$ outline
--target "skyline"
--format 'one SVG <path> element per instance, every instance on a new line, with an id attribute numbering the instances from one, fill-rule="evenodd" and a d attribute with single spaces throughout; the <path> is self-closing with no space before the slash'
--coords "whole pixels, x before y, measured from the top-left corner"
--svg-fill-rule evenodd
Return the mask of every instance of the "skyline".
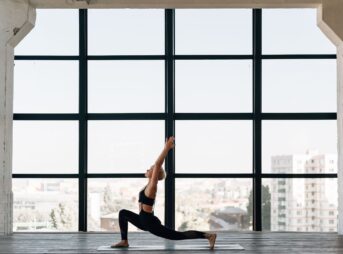
<path id="1" fill-rule="evenodd" d="M 252 190 L 252 179 L 231 178 L 227 179 L 214 178 L 188 179 L 176 178 L 176 198 L 175 203 L 176 225 L 179 230 L 185 230 L 193 228 L 204 230 L 252 230 L 251 225 L 252 216 L 250 195 Z M 265 227 L 271 225 L 271 231 L 278 231 L 280 227 L 278 221 L 284 221 L 285 230 L 308 231 L 313 231 L 312 227 L 305 227 L 308 220 L 314 220 L 312 214 L 307 212 L 311 210 L 308 202 L 315 198 L 318 216 L 316 225 L 324 230 L 335 231 L 337 224 L 337 188 L 332 184 L 337 184 L 337 179 L 331 178 L 279 178 L 262 178 L 263 190 L 269 192 L 270 200 L 263 200 L 265 206 L 267 201 L 271 202 L 271 206 L 263 208 L 264 218 L 270 217 L 272 224 L 264 223 Z M 15 221 L 14 225 L 19 231 L 30 225 L 40 227 L 44 230 L 52 231 L 67 230 L 75 231 L 77 227 L 76 219 L 73 224 L 65 224 L 66 228 L 58 223 L 58 208 L 60 204 L 68 208 L 70 213 L 64 214 L 65 218 L 77 217 L 78 205 L 78 191 L 76 179 L 14 179 L 13 188 L 14 193 Z M 119 179 L 103 179 L 89 179 L 88 190 L 88 209 L 89 231 L 118 231 L 118 213 L 120 209 L 129 209 L 137 213 L 138 192 L 147 180 L 143 178 Z M 315 173 L 331 173 L 337 166 L 337 155 L 329 154 L 323 154 L 315 150 L 307 150 L 300 154 L 275 155 L 271 158 L 273 162 L 273 173 L 303 173 L 314 169 Z M 155 212 L 160 219 L 164 221 L 164 183 L 160 184 L 155 208 Z M 62 228 L 51 229 L 46 216 L 53 210 L 57 211 L 56 223 Z M 308 189 L 309 186 L 315 186 L 316 190 L 325 201 L 318 203 L 312 189 Z M 234 220 L 236 215 L 249 220 L 241 224 Z M 35 210 L 34 219 L 27 217 L 27 209 Z M 289 221 L 283 219 L 282 215 L 277 214 L 289 214 Z M 287 197 L 288 207 L 280 198 Z M 138 231 L 131 224 L 130 231 Z M 192 193 L 192 200 L 189 199 L 188 193 Z M 325 217 L 330 209 L 330 218 Z M 290 207 L 297 205 L 294 212 Z M 190 207 L 197 207 L 196 211 Z M 319 187 L 323 184 L 326 188 Z M 280 209 L 280 205 L 285 207 Z M 277 213 L 277 208 L 281 211 Z"/>

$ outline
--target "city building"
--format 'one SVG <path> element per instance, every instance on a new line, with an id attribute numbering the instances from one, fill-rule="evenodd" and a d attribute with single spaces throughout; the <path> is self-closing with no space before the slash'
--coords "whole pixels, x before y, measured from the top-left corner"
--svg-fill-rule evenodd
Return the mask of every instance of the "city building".
<path id="1" fill-rule="evenodd" d="M 337 230 L 338 215 L 337 213 L 338 203 L 337 186 L 333 178 L 280 178 L 271 180 L 271 231 L 312 231 L 325 232 Z M 272 173 L 300 174 L 309 173 L 332 173 L 337 171 L 337 154 L 323 154 L 316 150 L 308 150 L 305 154 L 279 155 L 272 156 L 271 161 Z"/>

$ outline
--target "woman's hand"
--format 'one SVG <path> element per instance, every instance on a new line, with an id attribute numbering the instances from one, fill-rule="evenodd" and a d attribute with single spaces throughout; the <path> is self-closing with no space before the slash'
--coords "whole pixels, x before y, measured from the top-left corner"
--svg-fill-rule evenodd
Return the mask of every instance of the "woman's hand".
<path id="1" fill-rule="evenodd" d="M 172 136 L 167 139 L 166 140 L 165 146 L 167 149 L 171 149 L 175 147 L 175 138 Z"/>
<path id="2" fill-rule="evenodd" d="M 152 175 L 150 179 L 151 179 L 154 184 L 157 185 L 158 178 L 160 170 L 164 161 L 167 156 L 170 149 L 174 148 L 175 144 L 174 142 L 175 138 L 172 136 L 167 139 L 164 147 L 163 150 L 157 159 L 155 163 L 152 171 Z"/>

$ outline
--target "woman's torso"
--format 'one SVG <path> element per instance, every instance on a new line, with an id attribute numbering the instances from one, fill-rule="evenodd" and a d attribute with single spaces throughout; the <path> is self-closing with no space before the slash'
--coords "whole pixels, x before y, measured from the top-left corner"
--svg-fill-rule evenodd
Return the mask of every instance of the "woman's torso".
<path id="1" fill-rule="evenodd" d="M 140 212 L 143 208 L 143 211 L 153 213 L 153 209 L 156 195 L 157 188 L 156 186 L 155 190 L 151 188 L 147 185 L 139 192 L 139 208 Z"/>

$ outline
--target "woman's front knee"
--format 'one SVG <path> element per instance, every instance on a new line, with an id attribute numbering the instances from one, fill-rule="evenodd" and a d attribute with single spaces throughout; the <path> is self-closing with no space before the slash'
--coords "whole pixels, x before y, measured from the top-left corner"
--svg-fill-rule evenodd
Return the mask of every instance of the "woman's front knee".
<path id="1" fill-rule="evenodd" d="M 122 217 L 126 215 L 128 211 L 129 210 L 123 209 L 122 208 L 119 212 L 119 217 Z"/>

